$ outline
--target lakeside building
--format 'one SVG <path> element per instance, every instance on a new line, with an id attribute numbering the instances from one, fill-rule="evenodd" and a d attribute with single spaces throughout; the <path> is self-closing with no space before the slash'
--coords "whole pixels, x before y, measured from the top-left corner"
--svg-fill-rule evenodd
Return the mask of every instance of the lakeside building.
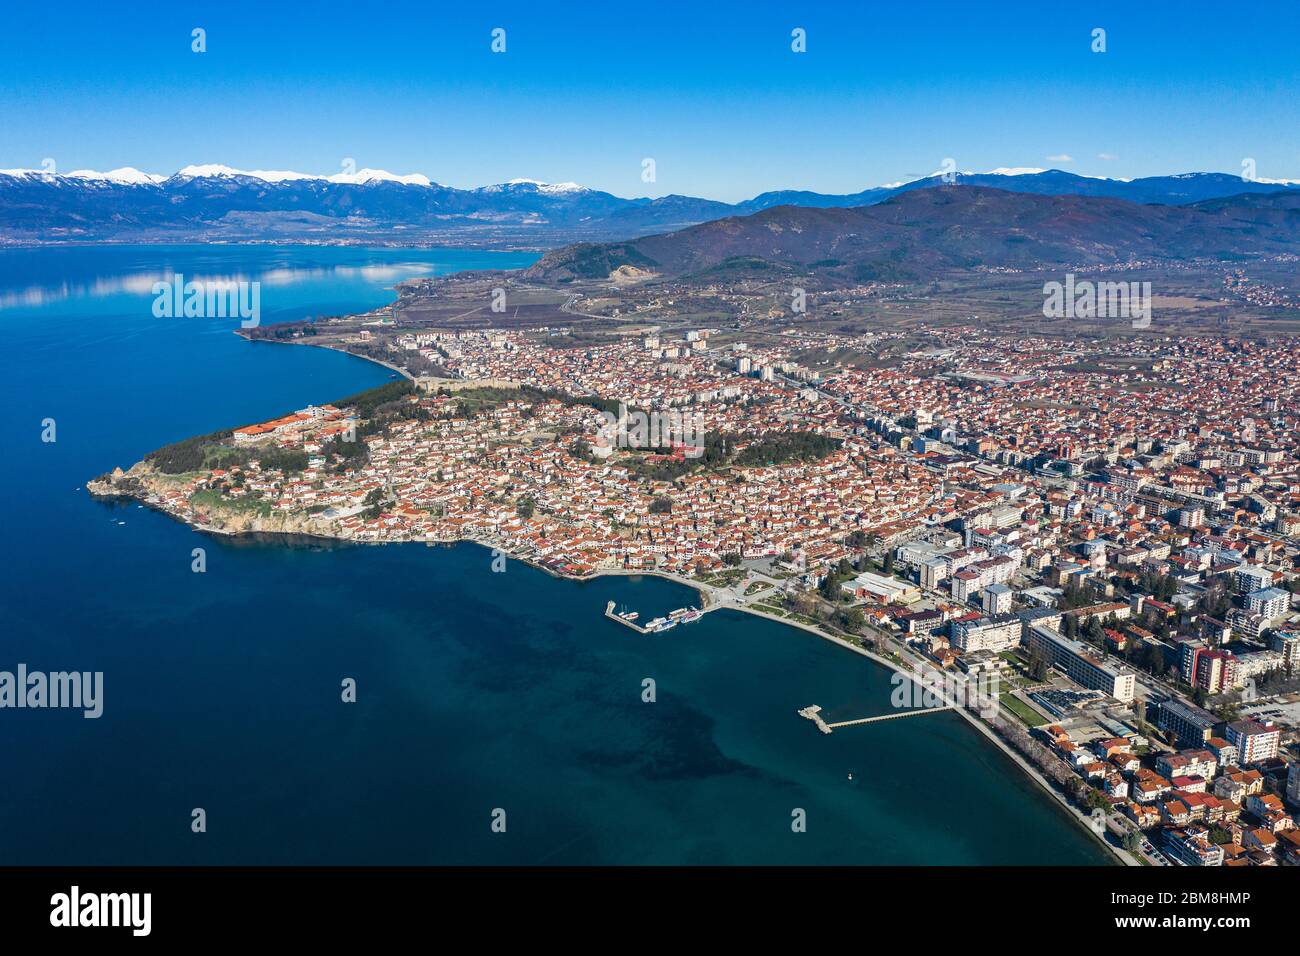
<path id="1" fill-rule="evenodd" d="M 1030 625 L 1027 635 L 1027 642 L 1030 652 L 1038 654 L 1063 672 L 1072 680 L 1085 688 L 1098 690 L 1122 702 L 1131 702 L 1135 696 L 1136 676 L 1131 670 L 1113 665 L 1096 657 L 1094 650 L 1087 645 L 1067 638 L 1050 627 L 1040 624 Z"/>

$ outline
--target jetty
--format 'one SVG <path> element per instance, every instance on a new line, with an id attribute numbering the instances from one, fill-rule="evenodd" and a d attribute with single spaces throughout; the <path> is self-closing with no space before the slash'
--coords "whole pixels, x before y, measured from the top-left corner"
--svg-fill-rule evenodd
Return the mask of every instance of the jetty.
<path id="1" fill-rule="evenodd" d="M 829 734 L 839 728 L 869 724 L 878 722 L 947 711 L 955 709 L 953 705 L 938 707 L 909 708 L 892 713 L 831 723 L 826 722 L 821 715 L 822 708 L 817 704 L 798 710 L 799 716 L 812 720 L 823 734 Z"/>
<path id="2" fill-rule="evenodd" d="M 645 625 L 640 625 L 634 622 L 638 615 L 632 612 L 615 613 L 616 602 L 609 601 L 604 612 L 606 617 L 617 622 L 625 625 L 642 634 L 666 631 L 680 624 L 688 624 L 699 620 L 710 608 L 683 607 L 672 611 L 665 617 L 658 617 L 647 621 Z"/>
<path id="3" fill-rule="evenodd" d="M 639 633 L 644 634 L 649 633 L 648 629 L 639 625 L 632 621 L 614 612 L 616 605 L 616 601 L 608 601 L 605 611 L 605 617 L 615 621 L 628 627 Z"/>

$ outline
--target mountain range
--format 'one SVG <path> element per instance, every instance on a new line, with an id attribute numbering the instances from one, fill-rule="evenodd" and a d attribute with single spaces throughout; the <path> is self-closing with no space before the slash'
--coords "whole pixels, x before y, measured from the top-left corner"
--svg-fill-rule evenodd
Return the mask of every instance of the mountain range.
<path id="1" fill-rule="evenodd" d="M 168 177 L 125 168 L 105 173 L 86 171 L 57 174 L 32 170 L 0 170 L 0 240 L 26 242 L 61 241 L 272 240 L 418 242 L 505 242 L 546 247 L 582 240 L 625 239 L 784 206 L 818 209 L 841 209 L 874 205 L 909 192 L 947 185 L 941 175 L 839 195 L 802 191 L 774 191 L 734 204 L 680 195 L 630 199 L 571 183 L 551 184 L 522 179 L 467 190 L 441 185 L 419 174 L 400 176 L 370 168 L 324 177 L 285 171 L 242 171 L 219 165 L 189 166 Z M 1001 170 L 978 174 L 956 174 L 959 184 L 1028 194 L 1123 199 L 1131 202 L 1183 205 L 1245 194 L 1300 195 L 1300 187 L 1288 182 L 1247 180 L 1223 173 L 1193 173 L 1128 180 L 1087 177 L 1058 170 Z"/>
<path id="2" fill-rule="evenodd" d="M 1179 205 L 1141 203 L 1108 197 L 1019 193 L 982 186 L 955 185 L 898 192 L 882 202 L 846 208 L 774 207 L 746 216 L 727 217 L 672 232 L 612 243 L 580 243 L 550 251 L 524 273 L 527 278 L 550 282 L 602 278 L 623 267 L 666 276 L 704 280 L 742 276 L 814 275 L 831 284 L 928 280 L 947 274 L 978 269 L 1033 270 L 1141 263 L 1156 265 L 1197 260 L 1238 261 L 1253 257 L 1296 254 L 1300 240 L 1300 192 L 1247 193 Z"/>

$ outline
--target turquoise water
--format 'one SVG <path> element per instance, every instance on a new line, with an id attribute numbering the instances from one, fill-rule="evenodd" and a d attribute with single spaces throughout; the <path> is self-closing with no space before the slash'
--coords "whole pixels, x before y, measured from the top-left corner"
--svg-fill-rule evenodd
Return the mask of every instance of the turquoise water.
<path id="1" fill-rule="evenodd" d="M 211 538 L 136 505 L 100 504 L 83 493 L 84 480 L 179 438 L 342 396 L 390 379 L 389 370 L 327 350 L 246 342 L 233 335 L 234 320 L 154 319 L 148 287 L 158 272 L 261 278 L 264 323 L 371 308 L 390 300 L 392 283 L 413 274 L 526 265 L 527 254 L 294 247 L 114 247 L 0 251 L 0 373 L 5 381 L 2 537 L 7 568 L 0 578 L 0 669 L 104 671 L 104 717 L 87 721 L 73 711 L 0 710 L 0 863 L 811 863 L 1100 864 L 1104 852 L 960 718 L 944 713 L 821 735 L 794 711 L 819 702 L 835 720 L 887 711 L 889 675 L 869 662 L 804 632 L 727 611 L 657 636 L 641 636 L 601 617 L 607 599 L 652 616 L 694 600 L 691 590 L 657 579 L 608 578 L 586 583 L 559 580 L 516 563 L 493 574 L 490 553 L 476 546 L 340 546 L 301 541 Z M 207 549 L 207 573 L 191 573 L 192 548 Z M 340 681 L 357 680 L 357 703 L 340 702 Z M 190 832 L 192 808 L 207 811 L 207 833 Z M 40 442 L 43 419 L 57 421 L 57 442 Z M 794 809 L 806 812 L 807 832 L 791 832 Z M 505 833 L 490 830 L 494 810 L 505 810 Z M 642 701 L 644 679 L 655 680 L 656 702 Z"/>

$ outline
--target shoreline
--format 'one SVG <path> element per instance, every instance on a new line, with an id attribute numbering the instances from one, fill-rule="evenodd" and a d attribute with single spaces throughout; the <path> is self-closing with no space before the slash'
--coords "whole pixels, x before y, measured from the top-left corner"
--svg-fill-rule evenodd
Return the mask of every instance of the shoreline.
<path id="1" fill-rule="evenodd" d="M 416 381 L 415 377 L 404 370 L 380 359 L 356 353 L 338 345 L 297 340 L 269 339 L 256 339 L 244 334 L 244 329 L 234 329 L 231 333 L 251 344 L 293 345 L 314 347 L 346 355 L 381 366 L 390 370 L 409 381 Z"/>
<path id="2" fill-rule="evenodd" d="M 464 241 L 450 242 L 396 242 L 373 239 L 359 239 L 355 241 L 321 240 L 317 241 L 307 238 L 231 238 L 157 237 L 130 239 L 77 237 L 64 240 L 11 239 L 0 242 L 0 249 L 29 249 L 112 246 L 119 247 L 180 246 L 212 247 L 301 246 L 315 248 L 364 248 L 387 249 L 469 250 L 485 252 L 524 252 L 541 254 L 569 243 L 564 242 L 537 244 L 504 244 L 466 245 Z M 576 239 L 572 241 L 602 241 Z"/>
<path id="3" fill-rule="evenodd" d="M 920 679 L 908 668 L 818 627 L 743 605 L 721 604 L 715 600 L 711 586 L 676 574 L 655 569 L 636 569 L 602 568 L 585 575 L 568 574 L 516 553 L 498 542 L 473 538 L 438 539 L 416 539 L 362 541 L 306 531 L 293 531 L 249 529 L 236 531 L 193 523 L 136 495 L 120 491 L 102 491 L 91 487 L 96 481 L 89 481 L 85 486 L 88 493 L 95 498 L 133 500 L 184 524 L 196 532 L 232 537 L 259 535 L 308 538 L 350 545 L 422 544 L 426 546 L 471 544 L 502 553 L 508 557 L 557 579 L 587 583 L 601 577 L 652 576 L 691 588 L 698 594 L 701 611 L 730 610 L 748 614 L 810 633 L 869 660 L 878 666 L 915 682 Z M 1120 865 L 1141 866 L 1120 848 L 1111 845 L 1089 825 L 1087 816 L 1072 804 L 1029 762 L 980 719 L 961 706 L 953 706 L 954 710 L 989 743 L 995 747 L 1048 796 L 1061 806 L 1076 823 L 1110 854 L 1112 861 Z"/>
<path id="4" fill-rule="evenodd" d="M 118 491 L 98 492 L 91 487 L 95 479 L 85 483 L 86 491 L 94 497 L 131 499 L 201 532 L 231 536 L 260 534 L 304 537 L 356 545 L 406 543 L 443 544 L 451 546 L 468 542 L 496 551 L 556 578 L 582 582 L 605 576 L 625 576 L 650 575 L 692 588 L 700 598 L 699 608 L 705 612 L 727 608 L 806 631 L 866 658 L 882 668 L 915 681 L 919 678 L 908 668 L 817 627 L 784 618 L 743 605 L 716 605 L 709 585 L 668 572 L 654 570 L 596 569 L 586 575 L 565 574 L 495 543 L 471 538 L 441 540 L 425 539 L 362 541 L 306 531 L 260 530 L 254 529 L 234 531 L 195 524 L 136 495 Z M 1120 847 L 1113 846 L 1092 828 L 1087 817 L 1048 781 L 1040 771 L 999 736 L 995 730 L 961 706 L 953 706 L 958 714 L 1064 810 L 1088 834 L 1109 853 L 1114 863 L 1125 866 L 1141 866 L 1140 862 Z M 303 341 L 264 340 L 271 344 L 302 345 L 331 350 L 384 367 L 410 381 L 415 381 L 409 374 L 379 359 L 355 353 L 334 345 Z M 243 334 L 244 329 L 234 329 L 233 333 L 251 344 L 259 342 Z M 110 488 L 113 480 L 108 472 Z"/>
<path id="5" fill-rule="evenodd" d="M 1127 860 L 1119 848 L 1112 846 L 1092 829 L 1083 813 L 1074 806 L 1042 776 L 1041 772 L 998 736 L 994 730 L 963 706 L 955 705 L 948 708 L 958 714 L 1008 757 L 1015 765 L 1043 790 L 1060 804 L 1080 826 L 1108 851 L 1120 865 L 1141 865 Z M 729 609 L 749 614 L 806 631 L 869 659 L 877 665 L 914 681 L 919 680 L 915 673 L 867 649 L 821 629 L 796 621 L 791 621 L 750 607 L 738 606 Z"/>

